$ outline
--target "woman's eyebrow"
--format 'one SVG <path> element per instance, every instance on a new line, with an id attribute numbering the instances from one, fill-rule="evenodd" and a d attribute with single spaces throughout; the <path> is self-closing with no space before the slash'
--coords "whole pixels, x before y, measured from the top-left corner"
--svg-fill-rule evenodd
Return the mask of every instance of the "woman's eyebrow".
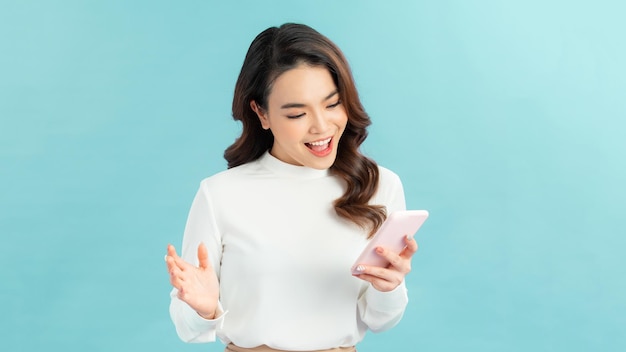
<path id="1" fill-rule="evenodd" d="M 332 92 L 323 99 L 323 101 L 329 100 L 330 99 L 334 96 L 338 94 L 338 90 L 335 90 Z"/>
<path id="2" fill-rule="evenodd" d="M 301 108 L 306 107 L 306 104 L 300 103 L 288 103 L 281 106 L 281 109 L 297 108 Z M 338 94 L 338 90 L 335 90 L 329 94 L 325 97 L 324 97 L 322 101 L 326 101 Z"/>

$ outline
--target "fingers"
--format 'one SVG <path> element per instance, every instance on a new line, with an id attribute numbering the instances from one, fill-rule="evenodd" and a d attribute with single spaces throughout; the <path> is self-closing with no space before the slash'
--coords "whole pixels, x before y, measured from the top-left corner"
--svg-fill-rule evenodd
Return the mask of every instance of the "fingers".
<path id="1" fill-rule="evenodd" d="M 178 268 L 181 271 L 185 269 L 185 264 L 186 264 L 177 254 L 173 245 L 169 244 L 167 248 L 167 255 L 165 256 L 165 260 L 167 264 L 168 271 L 171 273 L 174 268 Z"/>
<path id="2" fill-rule="evenodd" d="M 172 270 L 174 271 L 170 271 L 170 284 L 174 287 L 180 291 L 184 282 L 183 278 L 180 271 L 177 272 L 177 269 Z"/>
<path id="3" fill-rule="evenodd" d="M 168 244 L 167 249 L 167 254 L 165 258 L 165 261 L 169 263 L 174 263 L 176 262 L 176 258 L 180 258 L 179 257 L 177 254 L 174 246 L 170 244 Z M 171 258 L 171 262 L 170 260 Z"/>
<path id="4" fill-rule="evenodd" d="M 167 248 L 167 255 L 164 260 L 168 263 L 168 270 L 172 271 L 171 270 L 173 266 L 176 266 L 179 270 L 184 271 L 194 268 L 194 266 L 190 264 L 183 259 L 177 254 L 174 245 L 169 244 Z"/>
<path id="5" fill-rule="evenodd" d="M 206 247 L 203 242 L 198 247 L 197 254 L 199 262 L 199 267 L 202 269 L 207 269 L 211 267 L 211 265 L 208 258 L 208 252 Z"/>
<path id="6" fill-rule="evenodd" d="M 176 254 L 174 247 L 170 244 L 168 244 L 167 249 L 167 253 L 165 257 L 165 261 L 167 265 L 168 272 L 170 272 L 171 273 L 173 268 L 176 267 L 175 261 L 174 258 Z"/>
<path id="7" fill-rule="evenodd" d="M 418 245 L 414 238 L 410 236 L 406 236 L 405 239 L 406 246 L 402 252 L 400 254 L 401 257 L 406 258 L 410 258 L 416 253 L 418 249 Z"/>
<path id="8" fill-rule="evenodd" d="M 360 266 L 362 267 L 359 274 L 353 275 L 361 279 L 371 283 L 373 287 L 379 291 L 383 292 L 387 292 L 392 290 L 399 286 L 403 282 L 404 275 L 396 271 L 388 269 L 376 267 L 370 267 Z"/>
<path id="9" fill-rule="evenodd" d="M 188 276 L 190 275 L 184 272 L 191 273 L 195 267 L 179 257 L 173 245 L 169 244 L 167 248 L 167 254 L 165 257 L 167 268 L 170 278 L 170 282 L 176 289 L 182 290 L 182 286 Z M 198 252 L 197 252 L 199 263 L 199 269 L 212 269 L 208 256 L 208 251 L 205 245 L 202 242 L 198 247 Z"/>
<path id="10" fill-rule="evenodd" d="M 376 253 L 388 261 L 389 265 L 385 268 L 372 266 L 360 265 L 357 266 L 357 272 L 354 276 L 369 282 L 378 290 L 383 292 L 393 290 L 403 281 L 405 276 L 411 271 L 411 258 L 416 253 L 418 246 L 415 240 L 411 236 L 406 236 L 405 239 L 406 246 L 400 254 L 393 253 L 385 248 L 381 247 L 376 248 Z"/>
<path id="11" fill-rule="evenodd" d="M 404 255 L 394 253 L 382 247 L 376 248 L 376 253 L 387 260 L 390 264 L 387 268 L 397 271 L 405 275 L 409 273 L 411 269 L 411 257 L 409 256 L 407 257 Z"/>
<path id="12" fill-rule="evenodd" d="M 356 269 L 356 275 L 366 275 L 371 276 L 382 279 L 388 281 L 400 281 L 404 278 L 405 274 L 392 267 L 391 266 L 387 268 L 372 266 L 363 265 L 359 265 Z"/>
<path id="13" fill-rule="evenodd" d="M 390 267 L 395 269 L 399 271 L 404 274 L 408 274 L 411 270 L 411 259 L 413 255 L 417 252 L 418 248 L 417 242 L 410 236 L 405 236 L 405 241 L 406 247 L 398 254 L 390 251 L 383 247 L 376 248 L 376 253 L 387 260 L 390 264 Z"/>
<path id="14" fill-rule="evenodd" d="M 408 261 L 396 255 L 391 256 L 389 252 L 382 248 L 377 248 L 376 252 L 387 259 L 391 263 L 387 268 L 382 267 L 363 265 L 357 265 L 354 276 L 369 282 L 378 290 L 384 292 L 391 291 L 401 283 L 408 271 L 402 269 L 398 269 L 398 267 L 402 268 L 403 266 L 399 264 L 399 261 Z M 395 266 L 393 262 L 396 262 Z"/>
<path id="15" fill-rule="evenodd" d="M 174 246 L 170 244 L 168 244 L 167 249 L 167 255 L 170 256 L 174 257 L 177 256 L 176 251 Z"/>
<path id="16" fill-rule="evenodd" d="M 167 250 L 167 255 L 165 256 L 165 260 L 170 279 L 170 282 L 172 286 L 180 290 L 182 283 L 182 272 L 176 263 L 175 257 L 177 256 L 175 249 L 172 245 L 168 245 Z"/>

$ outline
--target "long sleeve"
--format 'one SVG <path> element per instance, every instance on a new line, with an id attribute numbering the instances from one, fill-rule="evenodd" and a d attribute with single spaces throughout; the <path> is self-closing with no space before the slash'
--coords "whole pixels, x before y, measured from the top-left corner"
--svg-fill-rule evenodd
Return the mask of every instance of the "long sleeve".
<path id="1" fill-rule="evenodd" d="M 396 325 L 401 319 L 408 303 L 408 295 L 404 280 L 400 285 L 390 292 L 381 292 L 377 290 L 369 283 L 365 289 L 361 291 L 357 305 L 360 319 L 372 332 L 379 332 L 387 330 Z M 379 204 L 385 204 L 388 214 L 398 211 L 406 209 L 404 193 L 401 181 L 397 175 L 384 168 L 380 168 L 381 172 L 380 190 L 374 200 Z"/>
<path id="2" fill-rule="evenodd" d="M 379 332 L 387 330 L 396 325 L 401 319 L 404 313 L 408 300 L 407 291 L 404 280 L 400 285 L 390 292 L 383 292 L 376 290 L 373 286 L 369 285 L 367 287 L 359 298 L 358 305 L 359 316 L 362 322 L 366 324 L 369 329 L 374 332 Z"/>
<path id="3" fill-rule="evenodd" d="M 182 248 L 182 258 L 191 264 L 198 265 L 197 252 L 198 245 L 202 242 L 206 245 L 211 263 L 219 279 L 220 272 L 221 250 L 221 238 L 215 221 L 209 196 L 204 183 L 202 183 L 193 201 L 188 217 L 185 229 Z M 216 341 L 216 331 L 222 327 L 225 315 L 220 301 L 216 314 L 217 318 L 213 320 L 207 320 L 196 314 L 198 313 L 177 297 L 177 288 L 171 291 L 170 315 L 179 337 L 186 342 L 207 342 Z"/>

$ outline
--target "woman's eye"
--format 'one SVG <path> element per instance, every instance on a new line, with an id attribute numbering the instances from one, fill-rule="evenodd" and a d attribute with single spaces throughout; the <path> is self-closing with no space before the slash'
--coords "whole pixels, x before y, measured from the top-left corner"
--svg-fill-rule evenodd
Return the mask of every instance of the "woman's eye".
<path id="1" fill-rule="evenodd" d="M 288 118 L 292 119 L 296 119 L 301 117 L 305 115 L 304 113 L 300 113 L 302 114 L 294 115 L 287 115 Z"/>
<path id="2" fill-rule="evenodd" d="M 327 106 L 327 108 L 332 108 L 336 107 L 341 104 L 341 101 L 337 101 L 337 102 Z"/>

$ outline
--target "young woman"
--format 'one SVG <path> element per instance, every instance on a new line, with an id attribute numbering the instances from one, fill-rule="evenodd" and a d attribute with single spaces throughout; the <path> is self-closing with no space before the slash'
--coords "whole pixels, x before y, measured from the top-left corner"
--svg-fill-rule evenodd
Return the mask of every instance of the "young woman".
<path id="1" fill-rule="evenodd" d="M 391 263 L 388 267 L 358 266 L 359 274 L 352 275 L 350 270 L 354 260 L 389 213 L 406 209 L 402 185 L 395 174 L 362 155 L 358 149 L 366 137 L 370 119 L 361 105 L 347 61 L 336 45 L 310 27 L 294 24 L 266 29 L 254 39 L 245 58 L 235 89 L 232 115 L 243 124 L 242 135 L 224 152 L 229 169 L 203 180 L 191 207 L 184 235 L 181 256 L 169 244 L 166 259 L 172 287 L 170 313 L 180 339 L 189 342 L 210 342 L 219 337 L 227 346 L 227 351 L 298 351 L 341 350 L 352 351 L 368 330 L 382 331 L 397 325 L 408 303 L 404 279 L 418 244 L 411 238 L 406 238 L 407 248 L 399 255 L 380 247 L 377 252 Z"/>

